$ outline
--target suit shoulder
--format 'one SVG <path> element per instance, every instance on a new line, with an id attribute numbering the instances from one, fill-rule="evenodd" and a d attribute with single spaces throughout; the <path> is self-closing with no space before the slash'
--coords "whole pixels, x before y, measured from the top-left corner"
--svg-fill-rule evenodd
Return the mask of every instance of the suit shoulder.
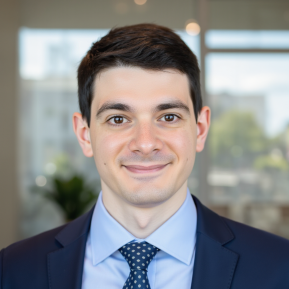
<path id="1" fill-rule="evenodd" d="M 45 232 L 24 240 L 15 243 L 2 250 L 0 255 L 2 263 L 2 282 L 3 288 L 48 288 L 47 261 L 47 255 L 52 251 L 58 250 L 62 247 L 54 237 L 67 225 L 65 225 Z"/>
<path id="2" fill-rule="evenodd" d="M 246 251 L 250 251 L 254 254 L 266 254 L 267 256 L 271 256 L 273 261 L 275 255 L 278 260 L 283 259 L 288 263 L 289 257 L 289 240 L 279 236 L 273 234 L 241 223 L 222 217 L 222 218 L 228 226 L 235 236 L 235 237 L 227 246 L 233 248 L 236 246 Z"/>
<path id="3" fill-rule="evenodd" d="M 55 237 L 66 225 L 61 226 L 34 236 L 17 242 L 12 244 L 5 249 L 5 259 L 10 259 L 10 260 L 15 258 L 19 260 L 21 257 L 25 258 L 29 258 L 33 257 L 36 253 L 38 257 L 41 253 L 45 254 L 45 253 L 50 251 L 55 250 L 61 247 L 55 239 Z"/>
<path id="4" fill-rule="evenodd" d="M 259 241 L 259 238 L 264 238 L 267 240 L 265 241 L 273 242 L 277 242 L 281 244 L 283 244 L 287 246 L 289 245 L 289 240 L 285 238 L 279 236 L 260 229 L 252 227 L 248 225 L 222 217 L 221 217 L 226 223 L 233 232 L 239 235 L 240 234 L 245 237 L 249 237 L 253 239 L 257 238 Z"/>

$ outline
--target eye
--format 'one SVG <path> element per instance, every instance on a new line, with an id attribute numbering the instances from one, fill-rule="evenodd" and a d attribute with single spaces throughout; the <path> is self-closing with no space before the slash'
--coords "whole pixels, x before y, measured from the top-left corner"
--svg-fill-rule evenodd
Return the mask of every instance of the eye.
<path id="1" fill-rule="evenodd" d="M 163 116 L 160 120 L 162 120 L 162 119 L 166 122 L 170 122 L 177 121 L 175 120 L 181 118 L 174 114 L 167 114 Z"/>
<path id="2" fill-rule="evenodd" d="M 114 116 L 107 120 L 107 122 L 113 125 L 120 125 L 129 121 L 124 117 L 119 115 L 115 115 L 117 116 Z"/>

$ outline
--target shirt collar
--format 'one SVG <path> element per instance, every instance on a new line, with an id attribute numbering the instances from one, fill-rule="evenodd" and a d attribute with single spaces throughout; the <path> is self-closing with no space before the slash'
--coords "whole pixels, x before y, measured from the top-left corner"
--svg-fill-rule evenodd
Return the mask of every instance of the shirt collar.
<path id="1" fill-rule="evenodd" d="M 188 265 L 191 263 L 195 247 L 196 239 L 197 214 L 195 205 L 188 189 L 187 190 L 187 195 L 184 202 L 177 212 L 147 238 L 142 240 L 136 238 L 123 227 L 108 213 L 103 204 L 102 199 L 102 191 L 100 194 L 92 217 L 90 233 L 93 261 L 93 265 L 96 265 L 101 262 L 112 254 L 125 244 L 132 241 L 145 241 L 157 247 L 168 254 L 176 258 L 182 262 Z"/>
<path id="2" fill-rule="evenodd" d="M 113 218 L 108 212 L 104 206 L 102 200 L 102 192 L 100 192 L 93 214 L 91 222 L 90 235 L 93 261 L 93 265 L 96 265 L 101 262 L 112 254 L 125 244 L 135 239 L 135 237 L 130 233 Z"/>

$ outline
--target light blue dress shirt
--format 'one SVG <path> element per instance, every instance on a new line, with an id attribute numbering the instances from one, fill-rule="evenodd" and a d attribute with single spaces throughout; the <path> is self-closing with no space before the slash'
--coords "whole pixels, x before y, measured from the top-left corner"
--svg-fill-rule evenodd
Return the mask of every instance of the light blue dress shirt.
<path id="1" fill-rule="evenodd" d="M 145 241 L 157 247 L 161 250 L 151 262 L 148 268 L 148 277 L 151 289 L 187 289 L 191 288 L 195 255 L 196 233 L 197 216 L 195 205 L 188 189 L 185 201 L 176 213 L 148 237 L 144 239 L 137 239 L 123 227 L 108 213 L 103 204 L 101 192 L 96 205 L 93 214 L 90 231 L 87 241 L 86 248 L 82 284 L 82 289 L 122 289 L 125 282 L 129 275 L 130 270 L 127 262 L 118 250 L 121 247 L 127 243 L 132 241 L 136 242 Z"/>

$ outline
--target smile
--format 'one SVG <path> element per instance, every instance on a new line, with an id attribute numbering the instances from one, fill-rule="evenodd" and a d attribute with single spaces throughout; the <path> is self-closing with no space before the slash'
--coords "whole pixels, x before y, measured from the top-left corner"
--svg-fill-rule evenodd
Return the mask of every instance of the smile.
<path id="1" fill-rule="evenodd" d="M 169 164 L 164 164 L 166 165 L 162 165 L 144 166 L 134 165 L 124 166 L 126 169 L 133 173 L 142 174 L 152 173 L 157 172 L 161 170 L 167 166 Z"/>

